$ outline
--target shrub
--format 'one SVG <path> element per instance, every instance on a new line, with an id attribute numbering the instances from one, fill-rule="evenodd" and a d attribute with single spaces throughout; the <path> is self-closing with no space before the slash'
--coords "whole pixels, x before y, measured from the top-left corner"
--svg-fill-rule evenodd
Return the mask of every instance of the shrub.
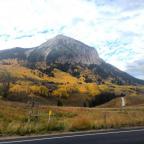
<path id="1" fill-rule="evenodd" d="M 0 95 L 1 97 L 3 93 L 2 92 L 2 88 L 3 90 L 1 83 L 0 85 Z"/>
<path id="2" fill-rule="evenodd" d="M 11 74 L 8 72 L 6 71 L 2 73 L 2 78 L 1 76 L 0 80 L 2 84 L 2 88 L 1 86 L 2 90 L 2 94 L 3 98 L 7 98 L 9 93 L 10 87 L 10 85 L 13 80 Z"/>
<path id="3" fill-rule="evenodd" d="M 7 133 L 9 135 L 18 134 L 19 135 L 20 134 L 20 130 L 21 124 L 20 123 L 12 122 L 8 124 L 6 130 L 5 128 L 5 133 Z"/>
<path id="4" fill-rule="evenodd" d="M 69 95 L 67 90 L 66 87 L 63 86 L 63 87 L 58 88 L 57 90 L 53 91 L 52 95 L 59 97 L 67 98 Z"/>
<path id="5" fill-rule="evenodd" d="M 63 102 L 62 99 L 58 99 L 57 104 L 57 106 L 63 106 Z"/>
<path id="6" fill-rule="evenodd" d="M 33 93 L 37 95 L 46 96 L 48 96 L 49 92 L 47 87 L 43 86 L 33 85 L 35 86 L 31 86 L 30 88 L 32 92 Z"/>
<path id="7" fill-rule="evenodd" d="M 92 107 L 103 104 L 113 99 L 113 98 L 117 98 L 116 97 L 115 93 L 111 92 L 104 92 L 100 93 L 99 95 L 97 95 L 89 101 L 89 107 Z"/>
<path id="8" fill-rule="evenodd" d="M 51 131 L 62 131 L 66 128 L 65 127 L 64 123 L 59 121 L 59 122 L 54 120 L 49 123 L 47 128 L 49 128 L 46 130 Z"/>

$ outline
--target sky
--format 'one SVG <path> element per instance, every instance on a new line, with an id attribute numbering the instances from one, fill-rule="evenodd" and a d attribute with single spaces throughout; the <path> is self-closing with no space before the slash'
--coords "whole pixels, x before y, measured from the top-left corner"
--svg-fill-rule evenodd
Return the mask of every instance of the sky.
<path id="1" fill-rule="evenodd" d="M 28 48 L 32 47 L 37 46 L 58 34 L 63 34 L 72 37 L 85 43 L 96 48 L 101 58 L 103 58 L 105 61 L 134 76 L 141 79 L 144 79 L 144 0 L 0 0 L 0 50 L 15 47 L 21 47 Z"/>

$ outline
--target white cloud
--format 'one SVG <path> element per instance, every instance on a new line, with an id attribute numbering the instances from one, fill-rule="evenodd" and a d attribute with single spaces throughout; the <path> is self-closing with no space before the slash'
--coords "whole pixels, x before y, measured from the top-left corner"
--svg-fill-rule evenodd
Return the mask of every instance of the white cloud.
<path id="1" fill-rule="evenodd" d="M 127 64 L 132 63 L 144 57 L 144 45 L 143 47 L 144 39 L 144 30 L 143 32 L 144 24 L 144 0 L 115 0 L 117 1 L 109 0 L 74 0 L 70 1 L 66 0 L 26 0 L 22 1 L 18 0 L 0 0 L 0 49 L 4 49 L 18 46 L 25 47 L 33 47 L 38 45 L 44 42 L 48 39 L 60 33 L 73 37 L 90 45 L 96 47 L 101 57 L 108 62 L 114 65 L 123 70 L 127 70 Z"/>

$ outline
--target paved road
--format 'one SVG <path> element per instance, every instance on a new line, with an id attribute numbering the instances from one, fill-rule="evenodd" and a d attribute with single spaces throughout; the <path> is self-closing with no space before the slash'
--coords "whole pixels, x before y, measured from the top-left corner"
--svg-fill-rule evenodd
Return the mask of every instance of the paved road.
<path id="1" fill-rule="evenodd" d="M 0 144 L 144 144 L 144 129 L 131 129 L 129 130 L 122 130 L 120 131 L 116 130 L 104 132 L 97 132 L 87 133 L 71 134 L 59 136 L 48 137 L 48 136 L 33 138 L 28 138 L 22 139 L 22 138 L 14 140 L 2 141 L 0 141 Z"/>

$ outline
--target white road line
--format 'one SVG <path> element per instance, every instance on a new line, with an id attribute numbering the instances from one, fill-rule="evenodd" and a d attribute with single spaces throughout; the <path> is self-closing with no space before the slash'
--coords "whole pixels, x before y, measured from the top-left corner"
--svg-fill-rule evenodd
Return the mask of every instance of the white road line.
<path id="1" fill-rule="evenodd" d="M 99 135 L 114 134 L 126 133 L 137 132 L 144 131 L 144 129 L 139 129 L 135 130 L 129 130 L 117 131 L 107 132 L 95 133 L 91 133 L 83 134 L 75 135 L 61 136 L 54 137 L 42 138 L 31 139 L 23 140 L 9 141 L 4 142 L 0 142 L 0 144 L 11 144 L 15 143 L 30 142 L 36 141 L 47 140 L 59 139 L 68 138 L 80 137 L 89 136 Z"/>

